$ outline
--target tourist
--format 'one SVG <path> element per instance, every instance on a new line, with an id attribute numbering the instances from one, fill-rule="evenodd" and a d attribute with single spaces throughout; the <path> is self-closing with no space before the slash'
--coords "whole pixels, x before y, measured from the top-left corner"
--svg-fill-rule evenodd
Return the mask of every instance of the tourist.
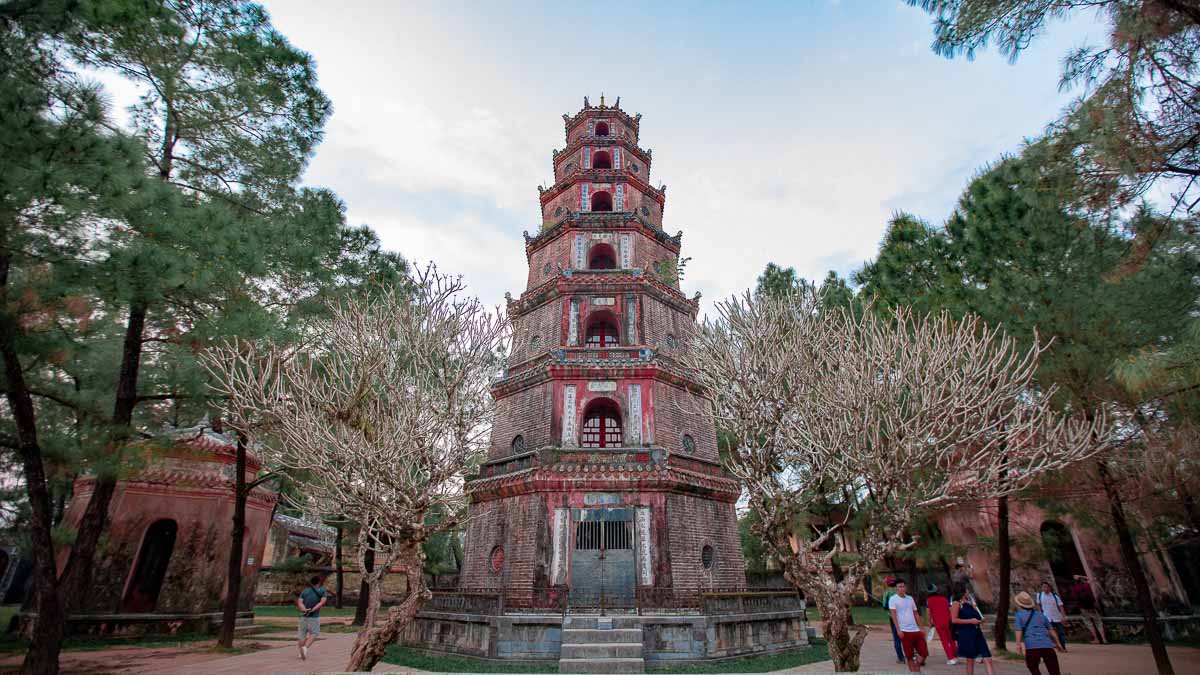
<path id="1" fill-rule="evenodd" d="M 1049 581 L 1042 581 L 1041 589 L 1037 594 L 1036 600 L 1039 607 L 1049 620 L 1058 636 L 1063 652 L 1067 651 L 1066 631 L 1064 626 L 1065 616 L 1065 608 L 1061 597 L 1053 591 L 1053 587 Z"/>
<path id="2" fill-rule="evenodd" d="M 1032 675 L 1040 675 L 1040 663 L 1045 661 L 1048 675 L 1060 675 L 1060 667 L 1055 649 L 1061 649 L 1058 638 L 1045 614 L 1039 610 L 1033 598 L 1026 592 L 1022 591 L 1014 598 L 1018 609 L 1014 618 L 1015 635 L 1019 650 L 1025 658 L 1026 667 Z"/>
<path id="3" fill-rule="evenodd" d="M 889 618 L 889 624 L 891 629 L 894 651 L 895 651 L 897 663 L 904 663 L 905 661 L 899 635 L 894 621 Z M 897 581 L 895 577 L 889 576 L 885 581 L 887 588 L 883 595 L 882 602 L 884 608 L 888 610 L 888 604 L 890 599 L 895 593 L 894 589 Z"/>
<path id="4" fill-rule="evenodd" d="M 956 643 L 956 654 L 964 659 L 967 675 L 973 675 L 976 661 L 982 662 L 987 670 L 988 675 L 996 675 L 987 641 L 982 630 L 983 616 L 966 586 L 958 586 L 953 591 L 954 601 L 950 608 L 951 622 L 954 627 L 954 635 Z"/>
<path id="5" fill-rule="evenodd" d="M 946 654 L 948 665 L 957 665 L 957 653 L 955 643 L 952 637 L 951 624 L 950 603 L 948 598 L 942 594 L 936 585 L 930 584 L 929 589 L 929 594 L 926 600 L 926 605 L 930 623 L 936 631 Z"/>
<path id="6" fill-rule="evenodd" d="M 890 596 L 888 606 L 891 617 L 900 634 L 900 640 L 906 663 L 910 672 L 920 672 L 928 657 L 928 651 L 915 600 L 907 594 L 906 583 L 902 580 L 897 578 L 895 587 L 896 595 Z"/>
<path id="7" fill-rule="evenodd" d="M 1081 614 L 1084 624 L 1091 636 L 1091 644 L 1101 643 L 1107 644 L 1102 617 L 1099 610 L 1099 606 L 1091 587 L 1089 578 L 1082 575 L 1075 575 L 1076 583 L 1071 586 L 1070 593 Z"/>
<path id="8" fill-rule="evenodd" d="M 325 606 L 328 596 L 328 592 L 321 584 L 322 580 L 320 576 L 313 575 L 310 579 L 310 583 L 297 595 L 296 606 L 302 613 L 299 619 L 298 641 L 301 660 L 307 659 L 309 649 L 318 636 L 320 631 L 319 616 L 321 607 Z"/>

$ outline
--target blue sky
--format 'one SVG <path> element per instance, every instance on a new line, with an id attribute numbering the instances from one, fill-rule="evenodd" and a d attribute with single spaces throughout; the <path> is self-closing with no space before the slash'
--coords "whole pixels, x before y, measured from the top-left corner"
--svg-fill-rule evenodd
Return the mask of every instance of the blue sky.
<path id="1" fill-rule="evenodd" d="M 1013 65 L 991 51 L 973 61 L 944 59 L 930 52 L 930 17 L 901 3 L 869 0 L 778 3 L 639 3 L 617 4 L 385 3 L 351 0 L 337 4 L 267 0 L 266 6 L 279 30 L 317 59 L 320 82 L 336 106 L 325 138 L 306 176 L 306 183 L 331 187 L 347 202 L 350 221 L 372 225 L 389 248 L 464 276 L 472 291 L 491 304 L 524 290 L 525 264 L 521 232 L 538 227 L 537 184 L 551 182 L 550 151 L 563 145 L 562 113 L 576 113 L 584 97 L 620 96 L 624 110 L 642 113 L 642 146 L 654 149 L 651 182 L 668 184 L 664 229 L 684 232 L 684 256 L 691 256 L 684 292 L 702 291 L 708 312 L 712 301 L 749 288 L 768 261 L 794 267 L 806 277 L 821 278 L 829 268 L 847 274 L 873 256 L 890 214 L 901 209 L 941 223 L 975 170 L 1041 132 L 1073 94 L 1057 91 L 1061 59 L 1070 48 L 1106 37 L 1091 15 L 1056 25 Z"/>

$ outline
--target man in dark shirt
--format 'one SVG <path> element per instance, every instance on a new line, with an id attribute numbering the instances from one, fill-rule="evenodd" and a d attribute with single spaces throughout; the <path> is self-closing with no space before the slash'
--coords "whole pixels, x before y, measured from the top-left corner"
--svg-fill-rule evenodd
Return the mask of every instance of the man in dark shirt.
<path id="1" fill-rule="evenodd" d="M 1102 617 L 1088 577 L 1081 575 L 1075 575 L 1076 583 L 1070 587 L 1071 596 L 1077 605 L 1084 624 L 1091 635 L 1091 642 L 1107 644 Z"/>
<path id="2" fill-rule="evenodd" d="M 307 659 L 309 649 L 320 633 L 319 611 L 326 603 L 328 592 L 321 584 L 321 576 L 313 576 L 310 580 L 310 584 L 299 593 L 296 600 L 296 606 L 302 613 L 299 620 L 298 641 L 301 660 Z"/>

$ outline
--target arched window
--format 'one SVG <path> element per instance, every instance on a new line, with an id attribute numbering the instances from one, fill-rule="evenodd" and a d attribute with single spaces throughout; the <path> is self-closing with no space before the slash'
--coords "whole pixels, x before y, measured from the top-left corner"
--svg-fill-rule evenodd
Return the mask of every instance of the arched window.
<path id="1" fill-rule="evenodd" d="M 518 434 L 511 440 L 511 449 L 513 453 L 520 453 L 525 451 L 526 445 L 523 435 Z"/>
<path id="2" fill-rule="evenodd" d="M 603 122 L 598 122 L 595 127 L 595 136 L 609 136 L 610 132 L 608 123 Z"/>
<path id="3" fill-rule="evenodd" d="M 591 197 L 591 211 L 598 212 L 611 212 L 613 209 L 612 195 L 606 191 L 595 192 Z"/>
<path id="4" fill-rule="evenodd" d="M 135 564 L 133 574 L 121 606 L 121 611 L 128 613 L 148 613 L 154 611 L 159 593 L 166 574 L 173 551 L 177 533 L 177 523 L 173 520 L 165 519 L 154 522 L 147 530 Z"/>
<path id="5" fill-rule="evenodd" d="M 581 446 L 585 448 L 609 448 L 622 447 L 622 432 L 620 414 L 616 403 L 608 399 L 600 399 L 589 404 L 585 411 L 584 421 L 581 433 Z"/>
<path id="6" fill-rule="evenodd" d="M 610 153 L 606 151 L 596 151 L 593 156 L 592 163 L 592 167 L 595 169 L 612 169 L 612 159 Z"/>
<path id="7" fill-rule="evenodd" d="M 620 344 L 619 332 L 615 318 L 610 314 L 606 312 L 597 315 L 589 321 L 586 332 L 585 347 L 603 348 L 615 347 Z"/>
<path id="8" fill-rule="evenodd" d="M 1060 522 L 1054 521 L 1046 521 L 1041 525 L 1040 530 L 1044 550 L 1049 560 L 1052 572 L 1060 588 L 1065 588 L 1074 583 L 1075 575 L 1085 575 L 1085 570 L 1073 538 L 1068 528 Z"/>
<path id="9" fill-rule="evenodd" d="M 607 270 L 616 268 L 616 254 L 612 246 L 603 243 L 594 245 L 589 252 L 589 257 L 588 268 Z"/>

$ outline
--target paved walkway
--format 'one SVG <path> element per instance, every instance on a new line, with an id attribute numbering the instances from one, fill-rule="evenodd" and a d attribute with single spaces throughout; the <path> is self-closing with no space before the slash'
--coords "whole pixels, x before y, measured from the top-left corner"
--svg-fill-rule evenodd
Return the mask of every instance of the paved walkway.
<path id="1" fill-rule="evenodd" d="M 326 633 L 315 643 L 308 660 L 302 662 L 289 632 L 248 637 L 246 644 L 261 648 L 251 653 L 229 656 L 196 645 L 166 648 L 122 647 L 90 652 L 72 651 L 63 653 L 62 671 L 73 674 L 130 673 L 140 675 L 198 675 L 221 674 L 272 675 L 278 673 L 339 673 L 348 660 L 355 636 L 349 633 Z M 1125 675 L 1154 672 L 1153 658 L 1148 647 L 1140 645 L 1080 645 L 1073 646 L 1070 652 L 1059 655 L 1064 675 Z M 874 626 L 864 645 L 861 673 L 893 673 L 906 672 L 902 664 L 896 664 L 889 631 Z M 1169 649 L 1176 673 L 1200 673 L 1200 649 L 1175 647 Z M 965 674 L 965 665 L 949 666 L 937 640 L 930 645 L 930 660 L 923 672 L 935 675 Z M 1028 672 L 1022 662 L 997 657 L 995 662 L 997 675 L 1023 675 Z M 832 663 L 827 661 L 777 673 L 813 675 L 832 672 Z M 372 672 L 418 674 L 425 672 L 380 664 Z M 0 660 L 0 673 L 20 664 L 19 656 Z M 986 673 L 980 664 L 975 671 L 980 675 Z M 289 638 L 286 642 L 271 638 Z"/>
<path id="2" fill-rule="evenodd" d="M 1138 675 L 1156 672 L 1150 648 L 1144 645 L 1100 645 L 1078 644 L 1068 646 L 1069 652 L 1058 654 L 1063 675 Z M 861 657 L 861 673 L 908 673 L 905 665 L 896 663 L 889 629 L 874 625 L 864 644 Z M 929 646 L 930 658 L 922 672 L 932 675 L 963 675 L 967 670 L 962 660 L 955 666 L 948 665 L 939 641 L 935 639 Z M 1200 648 L 1170 647 L 1169 653 L 1176 673 L 1200 673 Z M 997 675 L 1029 675 L 1024 662 L 1002 658 L 994 658 Z M 827 661 L 778 672 L 779 673 L 813 675 L 833 672 L 832 661 Z M 976 664 L 976 675 L 987 675 L 982 663 Z"/>

